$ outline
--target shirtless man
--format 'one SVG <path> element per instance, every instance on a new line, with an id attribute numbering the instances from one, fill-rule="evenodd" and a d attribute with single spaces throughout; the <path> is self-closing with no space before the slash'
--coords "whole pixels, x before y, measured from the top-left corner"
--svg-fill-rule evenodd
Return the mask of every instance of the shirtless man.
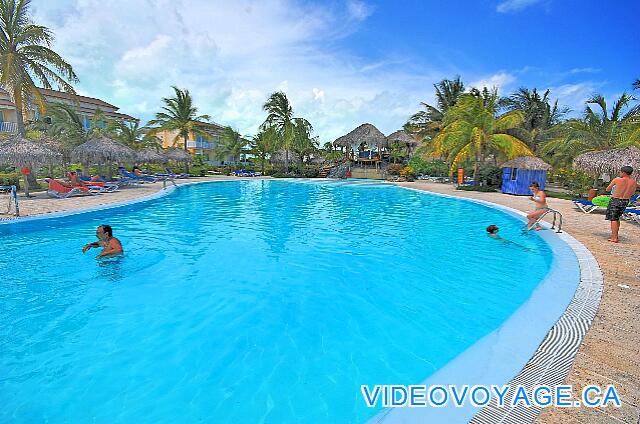
<path id="1" fill-rule="evenodd" d="M 536 224 L 537 219 L 548 210 L 548 206 L 546 202 L 546 194 L 540 188 L 538 182 L 531 182 L 530 189 L 533 195 L 529 199 L 535 203 L 535 210 L 527 214 L 528 221 L 527 226 L 527 230 L 531 230 L 535 224 L 535 228 L 537 232 L 543 228 L 538 224 Z"/>
<path id="2" fill-rule="evenodd" d="M 626 207 L 628 206 L 630 197 L 634 194 L 638 186 L 637 181 L 630 176 L 633 172 L 633 168 L 629 166 L 623 166 L 620 171 L 620 176 L 612 180 L 606 190 L 611 191 L 612 195 L 611 200 L 606 211 L 605 219 L 610 221 L 612 235 L 607 241 L 617 243 L 619 242 L 618 234 L 620 226 L 620 218 L 623 214 Z"/>
<path id="3" fill-rule="evenodd" d="M 100 240 L 97 242 L 89 243 L 84 246 L 82 250 L 83 253 L 94 247 L 102 247 L 103 249 L 101 253 L 96 256 L 96 258 L 109 257 L 115 256 L 123 253 L 123 250 L 121 242 L 113 236 L 112 228 L 108 225 L 100 225 L 96 231 L 96 237 Z"/>

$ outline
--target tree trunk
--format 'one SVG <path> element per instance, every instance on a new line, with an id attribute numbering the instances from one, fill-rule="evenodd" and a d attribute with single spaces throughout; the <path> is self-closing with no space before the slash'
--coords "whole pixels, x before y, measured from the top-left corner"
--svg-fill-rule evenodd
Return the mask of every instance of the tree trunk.
<path id="1" fill-rule="evenodd" d="M 184 148 L 185 152 L 189 153 L 188 148 L 187 150 L 188 135 L 185 135 L 184 138 Z M 189 173 L 188 161 L 185 161 L 184 163 L 184 167 L 185 173 Z"/>
<path id="2" fill-rule="evenodd" d="M 22 108 L 22 99 L 18 98 L 15 98 L 15 94 L 14 95 L 14 101 L 16 112 L 17 128 L 17 132 L 20 137 L 25 137 L 26 132 L 25 130 L 23 113 Z M 36 176 L 32 168 L 30 175 L 23 175 L 23 179 L 25 195 L 26 197 L 30 197 L 29 190 L 31 188 L 37 188 L 37 183 Z M 14 89 L 14 94 L 16 92 Z"/>
<path id="3" fill-rule="evenodd" d="M 23 175 L 23 182 L 25 195 L 26 197 L 30 197 L 29 190 L 29 183 L 26 175 Z"/>
<path id="4" fill-rule="evenodd" d="M 474 167 L 473 177 L 474 185 L 478 185 L 479 173 L 479 167 L 480 157 L 479 152 L 476 156 L 475 160 Z"/>
<path id="5" fill-rule="evenodd" d="M 261 172 L 262 176 L 264 176 L 265 168 L 266 155 L 263 153 L 261 156 Z"/>

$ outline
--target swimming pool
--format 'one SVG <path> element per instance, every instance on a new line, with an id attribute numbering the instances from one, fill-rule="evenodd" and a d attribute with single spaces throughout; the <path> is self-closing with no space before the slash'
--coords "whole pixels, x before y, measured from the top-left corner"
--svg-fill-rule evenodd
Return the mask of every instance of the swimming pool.
<path id="1" fill-rule="evenodd" d="M 0 254 L 0 318 L 5 324 L 0 330 L 0 422 L 175 422 L 214 421 L 218 423 L 364 422 L 378 411 L 366 408 L 360 394 L 360 384 L 414 384 L 423 381 L 504 322 L 530 295 L 549 270 L 554 257 L 548 245 L 537 235 L 520 235 L 521 222 L 500 211 L 470 202 L 410 191 L 386 184 L 259 180 L 202 184 L 183 187 L 164 198 L 111 210 L 0 226 L 3 248 Z M 113 226 L 126 251 L 125 257 L 101 262 L 79 251 L 102 222 Z M 489 223 L 497 224 L 511 245 L 487 238 L 483 231 Z"/>

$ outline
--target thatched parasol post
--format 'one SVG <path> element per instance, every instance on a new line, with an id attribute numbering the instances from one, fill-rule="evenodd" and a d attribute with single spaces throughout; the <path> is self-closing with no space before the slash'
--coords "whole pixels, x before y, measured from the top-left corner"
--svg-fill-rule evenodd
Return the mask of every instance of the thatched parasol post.
<path id="1" fill-rule="evenodd" d="M 61 161 L 62 155 L 46 146 L 45 144 L 32 141 L 17 134 L 0 143 L 0 163 L 12 165 L 18 168 L 26 167 L 31 169 L 53 161 Z M 29 184 L 27 175 L 23 174 L 25 196 L 30 198 L 29 189 Z"/>

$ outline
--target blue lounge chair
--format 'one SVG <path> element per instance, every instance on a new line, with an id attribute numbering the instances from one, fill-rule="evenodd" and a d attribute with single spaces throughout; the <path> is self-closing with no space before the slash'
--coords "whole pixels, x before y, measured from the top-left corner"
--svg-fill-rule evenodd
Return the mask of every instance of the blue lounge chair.
<path id="1" fill-rule="evenodd" d="M 640 224 L 640 208 L 626 208 L 623 215 L 626 218 Z"/>
<path id="2" fill-rule="evenodd" d="M 180 178 L 187 178 L 191 177 L 191 174 L 185 173 L 176 174 L 169 168 L 165 168 L 166 173 L 156 173 L 155 175 L 159 177 L 167 177 L 171 179 Z"/>
<path id="3" fill-rule="evenodd" d="M 137 181 L 135 180 L 142 182 L 154 183 L 158 180 L 155 177 L 147 175 L 139 176 L 126 170 L 124 167 L 119 167 L 118 170 L 120 175 L 125 178 L 130 180 Z"/>
<path id="4" fill-rule="evenodd" d="M 578 199 L 571 200 L 577 208 L 578 207 L 583 213 L 588 214 L 602 207 L 599 207 L 601 206 L 595 205 L 590 201 L 588 200 Z"/>

